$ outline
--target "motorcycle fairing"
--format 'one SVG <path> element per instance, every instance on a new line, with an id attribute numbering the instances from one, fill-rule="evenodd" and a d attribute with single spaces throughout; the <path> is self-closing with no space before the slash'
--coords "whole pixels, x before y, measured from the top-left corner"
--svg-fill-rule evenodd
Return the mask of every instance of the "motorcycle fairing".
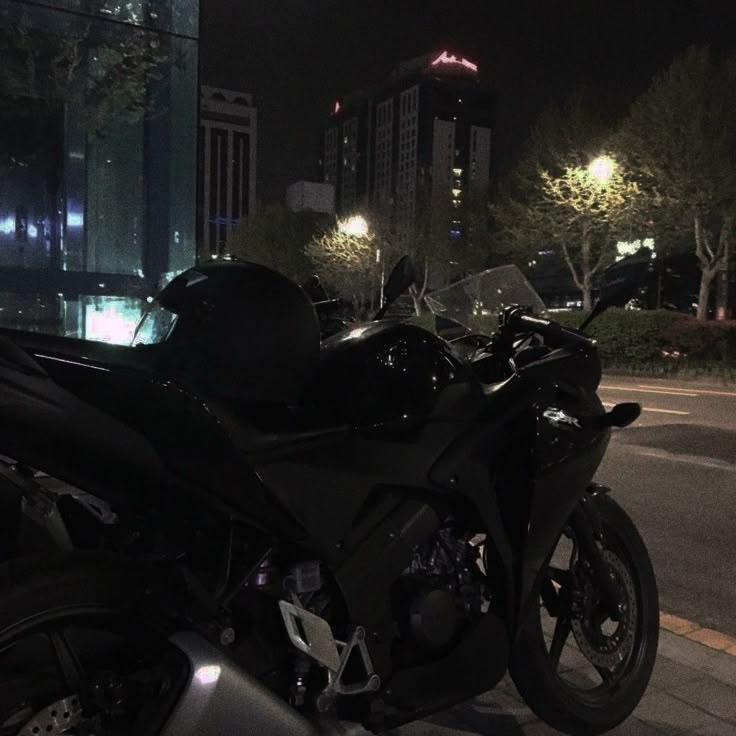
<path id="1" fill-rule="evenodd" d="M 130 488 L 153 489 L 171 481 L 170 475 L 153 448 L 145 438 L 125 424 L 85 402 L 57 384 L 41 366 L 22 349 L 8 339 L 0 338 L 0 445 L 5 455 L 94 493 L 119 494 L 130 493 Z"/>

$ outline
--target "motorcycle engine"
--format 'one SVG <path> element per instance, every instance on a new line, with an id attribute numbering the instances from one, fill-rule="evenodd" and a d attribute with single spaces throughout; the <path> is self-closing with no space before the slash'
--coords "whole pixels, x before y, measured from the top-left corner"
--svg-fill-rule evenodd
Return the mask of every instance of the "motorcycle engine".
<path id="1" fill-rule="evenodd" d="M 482 613 L 484 598 L 484 578 L 476 565 L 479 555 L 477 548 L 458 534 L 450 524 L 438 531 L 429 542 L 415 550 L 412 561 L 394 586 L 394 606 L 398 627 L 396 654 L 405 666 L 440 656 L 453 646 L 466 624 Z"/>

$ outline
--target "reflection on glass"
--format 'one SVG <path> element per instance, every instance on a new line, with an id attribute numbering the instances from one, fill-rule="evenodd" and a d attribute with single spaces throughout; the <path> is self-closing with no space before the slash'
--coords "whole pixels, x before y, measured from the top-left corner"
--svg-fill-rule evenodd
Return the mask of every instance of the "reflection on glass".
<path id="1" fill-rule="evenodd" d="M 136 274 L 142 267 L 144 231 L 143 131 L 141 125 L 113 131 L 103 137 L 95 137 L 89 140 L 87 146 L 87 205 L 86 260 L 84 270 L 105 273 Z"/>
<path id="2" fill-rule="evenodd" d="M 0 328 L 22 329 L 31 332 L 57 333 L 60 325 L 57 313 L 55 298 L 39 294 L 18 294 L 4 292 L 0 294 Z"/>
<path id="3" fill-rule="evenodd" d="M 139 300 L 120 297 L 96 296 L 98 297 L 84 297 L 80 300 L 84 313 L 84 339 L 99 341 L 121 345 L 126 345 L 130 344 L 141 314 L 141 304 Z"/>
<path id="4" fill-rule="evenodd" d="M 131 24 L 185 36 L 196 37 L 198 30 L 198 0 L 35 0 L 36 3 L 59 9 L 65 9 L 123 23 Z"/>
<path id="5" fill-rule="evenodd" d="M 120 304 L 91 310 L 89 291 L 99 282 L 109 284 L 103 299 L 135 299 L 152 292 L 165 273 L 193 266 L 195 247 L 198 0 L 60 0 L 29 3 L 20 1 L 0 5 L 0 292 L 16 293 L 22 301 L 30 285 L 55 316 L 45 323 L 62 334 L 119 340 L 125 329 Z M 26 307 L 21 313 L 30 319 L 19 328 L 38 329 L 39 322 Z"/>
<path id="6" fill-rule="evenodd" d="M 165 342 L 170 334 L 177 320 L 177 315 L 169 311 L 155 301 L 145 314 L 135 332 L 132 342 L 132 346 L 143 345 L 151 345 Z"/>
<path id="7" fill-rule="evenodd" d="M 62 299 L 64 330 L 65 336 L 129 346 L 141 315 L 142 307 L 140 299 L 114 296 L 81 296 L 76 299 Z"/>

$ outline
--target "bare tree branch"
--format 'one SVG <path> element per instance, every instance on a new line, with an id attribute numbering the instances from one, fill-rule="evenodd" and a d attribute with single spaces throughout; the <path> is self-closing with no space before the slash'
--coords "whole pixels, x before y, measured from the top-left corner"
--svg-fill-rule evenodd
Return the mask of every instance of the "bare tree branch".
<path id="1" fill-rule="evenodd" d="M 714 272 L 725 265 L 724 253 L 730 241 L 730 222 L 736 213 L 736 167 L 733 156 L 736 145 L 736 67 L 727 59 L 716 58 L 707 48 L 692 47 L 674 61 L 669 69 L 654 80 L 650 88 L 634 103 L 618 135 L 618 145 L 638 183 L 658 237 L 668 238 L 688 235 L 702 272 L 698 311 L 698 317 L 705 320 Z"/>

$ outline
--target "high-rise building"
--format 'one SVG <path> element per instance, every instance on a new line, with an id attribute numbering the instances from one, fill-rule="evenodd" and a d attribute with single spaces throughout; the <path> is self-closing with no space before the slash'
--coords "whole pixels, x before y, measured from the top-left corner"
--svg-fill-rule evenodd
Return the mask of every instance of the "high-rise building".
<path id="1" fill-rule="evenodd" d="M 446 207 L 457 208 L 458 216 L 452 222 L 452 232 L 459 236 L 463 225 L 461 213 L 463 203 L 474 192 L 485 194 L 490 184 L 493 98 L 488 89 L 481 84 L 478 67 L 471 60 L 445 52 L 403 62 L 378 88 L 347 95 L 336 103 L 324 133 L 322 159 L 323 180 L 335 186 L 337 212 L 345 215 L 367 206 L 386 206 L 390 208 L 395 234 L 400 238 L 412 238 L 420 213 L 441 211 Z"/>
<path id="2" fill-rule="evenodd" d="M 293 212 L 312 212 L 329 215 L 335 215 L 334 188 L 331 184 L 322 182 L 298 181 L 289 186 L 286 193 L 286 203 L 289 210 Z"/>
<path id="3" fill-rule="evenodd" d="M 196 230 L 196 157 L 198 65 L 198 0 L 138 0 L 134 2 L 59 0 L 49 4 L 22 0 L 0 0 L 0 98 L 2 110 L 0 129 L 0 326 L 97 340 L 128 341 L 145 302 L 161 282 L 194 262 Z"/>
<path id="4" fill-rule="evenodd" d="M 199 208 L 198 213 L 200 256 L 220 255 L 224 250 L 229 235 L 239 222 L 255 211 L 256 197 L 257 114 L 251 94 L 206 86 L 201 88 L 199 157 Z"/>

